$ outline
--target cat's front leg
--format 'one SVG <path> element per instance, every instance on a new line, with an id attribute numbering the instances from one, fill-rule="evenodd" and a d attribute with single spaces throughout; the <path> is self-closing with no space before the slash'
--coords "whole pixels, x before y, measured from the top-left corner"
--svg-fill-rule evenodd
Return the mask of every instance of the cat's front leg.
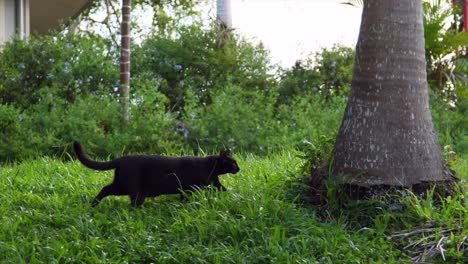
<path id="1" fill-rule="evenodd" d="M 220 182 L 218 177 L 214 177 L 212 181 L 212 183 L 218 190 L 223 191 L 227 191 L 226 187 L 223 186 Z"/>
<path id="2" fill-rule="evenodd" d="M 104 187 L 94 199 L 92 202 L 92 207 L 96 207 L 104 197 L 111 195 L 123 195 L 127 194 L 126 190 L 120 186 L 114 183 L 113 183 Z"/>

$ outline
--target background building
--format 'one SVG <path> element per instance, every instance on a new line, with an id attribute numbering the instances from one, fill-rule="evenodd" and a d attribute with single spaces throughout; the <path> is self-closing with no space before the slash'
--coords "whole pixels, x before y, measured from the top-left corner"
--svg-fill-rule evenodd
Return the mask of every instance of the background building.
<path id="1" fill-rule="evenodd" d="M 61 24 L 65 23 L 71 18 L 75 17 L 88 6 L 92 0 L 0 0 L 0 43 L 7 41 L 13 37 L 18 31 L 21 38 L 33 34 L 45 34 L 52 29 L 58 29 Z"/>

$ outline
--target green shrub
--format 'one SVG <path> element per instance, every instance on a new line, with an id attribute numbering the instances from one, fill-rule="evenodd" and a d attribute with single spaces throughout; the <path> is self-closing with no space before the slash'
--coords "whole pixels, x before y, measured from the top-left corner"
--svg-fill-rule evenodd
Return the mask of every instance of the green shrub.
<path id="1" fill-rule="evenodd" d="M 335 137 L 340 125 L 346 104 L 347 97 L 331 97 L 329 101 L 320 96 L 311 94 L 305 94 L 307 95 L 294 97 L 290 104 L 280 106 L 277 115 L 278 119 L 287 129 L 284 135 L 284 140 L 283 144 L 289 146 L 302 147 L 304 142 L 312 142 L 322 135 L 327 135 L 330 137 Z"/>
<path id="2" fill-rule="evenodd" d="M 204 107 L 196 107 L 187 112 L 185 120 L 190 131 L 189 140 L 195 149 L 199 146 L 211 150 L 227 147 L 236 148 L 242 150 L 263 153 L 276 148 L 282 143 L 275 140 L 277 136 L 281 136 L 285 131 L 280 127 L 275 119 L 274 112 L 275 95 L 270 93 L 264 93 L 253 90 L 242 89 L 241 87 L 233 85 L 228 85 L 213 96 L 213 103 Z"/>
<path id="3" fill-rule="evenodd" d="M 36 38 L 32 37 L 27 40 L 14 40 L 5 44 L 0 53 L 0 104 L 12 104 L 22 109 L 28 108 L 32 104 L 39 103 L 41 90 L 52 87 L 61 87 L 56 92 L 58 96 L 72 103 L 76 98 L 94 93 L 101 93 L 108 94 L 116 86 L 119 74 L 116 54 L 109 51 L 108 42 L 100 37 L 82 37 L 75 35 L 56 34 L 58 35 Z"/>
<path id="4" fill-rule="evenodd" d="M 0 104 L 0 160 L 12 160 L 20 156 L 20 157 L 25 158 L 33 154 L 33 152 L 30 148 L 29 140 L 33 137 L 33 132 L 24 124 L 30 122 L 29 116 L 25 113 L 23 113 L 11 105 L 4 105 Z"/>
<path id="5" fill-rule="evenodd" d="M 132 48 L 131 121 L 127 126 L 122 125 L 119 100 L 117 92 L 119 71 L 117 54 L 109 41 L 99 37 L 62 34 L 39 38 L 32 38 L 27 41 L 16 40 L 5 45 L 0 53 L 0 118 L 1 123 L 0 161 L 22 159 L 36 154 L 68 157 L 64 153 L 71 152 L 71 141 L 81 140 L 91 155 L 104 158 L 118 156 L 124 153 L 178 153 L 200 149 L 213 152 L 225 147 L 231 147 L 237 150 L 265 154 L 286 148 L 307 149 L 307 142 L 320 142 L 320 137 L 334 138 L 340 125 L 351 81 L 354 53 L 352 49 L 339 46 L 323 50 L 283 72 L 279 81 L 272 77 L 273 68 L 268 57 L 268 51 L 261 45 L 255 46 L 235 34 L 229 39 L 221 39 L 215 25 L 205 26 L 195 23 L 172 31 L 150 36 L 140 45 Z M 447 109 L 444 100 L 434 96 L 432 103 L 434 120 L 442 145 L 452 145 L 456 152 L 466 152 L 467 146 L 466 102 L 457 86 L 460 98 L 455 109 Z"/>
<path id="6" fill-rule="evenodd" d="M 72 153 L 71 144 L 75 139 L 83 142 L 88 152 L 95 156 L 104 157 L 115 157 L 127 153 L 162 153 L 181 149 L 182 137 L 176 133 L 175 116 L 164 112 L 164 102 L 168 100 L 155 89 L 149 91 L 143 87 L 139 87 L 132 100 L 132 118 L 127 127 L 122 125 L 120 115 L 120 106 L 118 100 L 111 96 L 91 95 L 76 99 L 72 105 L 55 93 L 60 89 L 52 88 L 45 88 L 41 90 L 38 102 L 22 112 L 13 106 L 9 105 L 0 105 L 1 136 L 0 143 L 0 160 L 16 160 L 26 158 L 37 154 L 66 157 L 64 153 Z"/>
<path id="7" fill-rule="evenodd" d="M 310 94 L 296 98 L 288 105 L 281 105 L 278 109 L 276 105 L 277 94 L 272 92 L 264 93 L 246 90 L 237 86 L 229 85 L 213 97 L 213 103 L 203 108 L 194 108 L 187 112 L 185 119 L 190 132 L 189 140 L 195 149 L 199 147 L 206 148 L 211 150 L 226 146 L 238 148 L 247 151 L 257 153 L 267 153 L 286 148 L 300 148 L 304 146 L 304 142 L 311 141 L 321 135 L 329 135 L 333 138 L 338 129 L 345 106 L 346 98 L 340 97 L 335 97 L 328 100 Z"/>
<path id="8" fill-rule="evenodd" d="M 297 96 L 302 96 L 309 93 L 316 93 L 324 97 L 329 98 L 335 95 L 340 95 L 347 94 L 350 88 L 354 62 L 354 50 L 350 48 L 336 45 L 329 49 L 325 48 L 304 60 L 300 60 L 290 69 L 284 71 L 281 75 L 281 80 L 279 86 L 279 103 L 288 103 Z"/>
<path id="9" fill-rule="evenodd" d="M 272 77 L 269 73 L 271 69 L 268 53 L 263 46 L 255 46 L 232 33 L 231 39 L 221 45 L 217 25 L 212 25 L 207 29 L 196 23 L 190 26 L 181 26 L 177 31 L 164 34 L 155 34 L 144 40 L 141 46 L 135 47 L 132 56 L 133 76 L 137 77 L 141 74 L 149 75 L 159 80 L 160 91 L 169 98 L 169 110 L 183 110 L 184 98 L 189 91 L 201 105 L 211 103 L 211 97 L 228 84 L 233 84 L 248 89 L 264 91 L 272 88 L 274 83 Z"/>
<path id="10" fill-rule="evenodd" d="M 431 98 L 431 110 L 434 123 L 440 143 L 442 147 L 449 145 L 453 146 L 456 153 L 468 153 L 468 119 L 466 118 L 468 115 L 468 100 L 461 98 L 455 107 L 451 107 L 445 100 L 435 94 Z"/>
<path id="11" fill-rule="evenodd" d="M 158 87 L 154 85 L 152 80 L 145 79 L 134 83 L 134 91 L 132 95 L 131 120 L 127 127 L 122 127 L 120 133 L 125 134 L 127 140 L 121 144 L 126 147 L 126 152 L 134 153 L 139 152 L 154 153 L 181 152 L 183 149 L 183 138 L 181 134 L 177 132 L 177 113 L 167 112 L 165 106 L 169 100 L 164 94 L 160 92 Z"/>

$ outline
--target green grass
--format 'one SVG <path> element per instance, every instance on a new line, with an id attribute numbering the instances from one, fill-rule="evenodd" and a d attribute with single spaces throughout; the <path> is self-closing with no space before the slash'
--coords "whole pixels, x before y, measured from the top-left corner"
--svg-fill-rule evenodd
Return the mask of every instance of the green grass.
<path id="1" fill-rule="evenodd" d="M 147 199 L 141 209 L 131 209 L 128 197 L 109 197 L 104 199 L 98 207 L 91 208 L 89 203 L 103 186 L 112 180 L 112 172 L 96 172 L 86 168 L 77 162 L 63 162 L 48 158 L 38 159 L 0 168 L 0 263 L 54 263 L 58 262 L 93 263 L 286 263 L 354 263 L 411 261 L 413 255 L 401 249 L 403 244 L 410 241 L 388 238 L 397 231 L 392 228 L 392 213 L 381 212 L 377 215 L 371 215 L 369 225 L 357 228 L 350 215 L 366 214 L 366 210 L 325 217 L 319 208 L 301 205 L 292 198 L 290 186 L 302 163 L 296 154 L 286 152 L 266 158 L 247 155 L 237 158 L 242 171 L 238 174 L 222 176 L 221 180 L 230 191 L 222 193 L 212 190 L 206 190 L 194 194 L 186 202 L 181 202 L 177 195 Z M 464 217 L 463 226 L 467 224 L 467 206 L 457 199 L 438 209 L 432 204 L 417 199 L 408 201 L 408 209 L 419 221 L 412 221 L 414 227 L 421 223 Z M 466 258 L 466 253 L 453 251 L 443 255 L 449 260 L 463 262 Z M 451 243 L 444 243 L 446 251 L 453 249 L 468 232 L 463 230 Z M 468 165 L 465 159 L 455 164 L 467 179 Z M 443 260 L 437 254 L 436 259 Z"/>

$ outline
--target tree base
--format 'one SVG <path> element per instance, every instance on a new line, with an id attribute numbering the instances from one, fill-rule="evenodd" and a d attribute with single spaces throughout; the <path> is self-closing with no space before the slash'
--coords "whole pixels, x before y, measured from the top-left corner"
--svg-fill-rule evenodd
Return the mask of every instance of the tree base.
<path id="1" fill-rule="evenodd" d="M 335 196 L 331 199 L 338 200 L 360 200 L 377 199 L 390 196 L 400 196 L 402 191 L 409 190 L 414 194 L 423 198 L 427 196 L 428 192 L 433 192 L 433 197 L 445 198 L 449 196 L 454 196 L 459 192 L 462 187 L 458 184 L 460 180 L 456 177 L 452 177 L 453 180 L 436 182 L 424 182 L 407 187 L 383 185 L 377 185 L 369 187 L 361 186 L 354 184 L 340 183 L 328 180 L 328 171 L 321 169 L 317 169 L 313 168 L 311 172 L 311 176 L 308 181 L 310 188 L 308 195 L 312 204 L 319 205 L 325 205 L 329 203 L 330 195 Z M 452 171 L 454 175 L 456 173 Z"/>
<path id="2" fill-rule="evenodd" d="M 456 194 L 459 187 L 456 181 L 444 181 L 442 182 L 427 182 L 416 184 L 412 186 L 408 187 L 399 187 L 384 185 L 380 185 L 369 187 L 364 187 L 356 185 L 346 184 L 342 185 L 343 187 L 343 192 L 347 198 L 354 200 L 367 199 L 376 199 L 383 196 L 394 195 L 401 194 L 402 191 L 408 190 L 417 196 L 425 198 L 429 192 L 433 191 L 434 197 L 447 198 L 445 197 L 457 195 Z"/>

